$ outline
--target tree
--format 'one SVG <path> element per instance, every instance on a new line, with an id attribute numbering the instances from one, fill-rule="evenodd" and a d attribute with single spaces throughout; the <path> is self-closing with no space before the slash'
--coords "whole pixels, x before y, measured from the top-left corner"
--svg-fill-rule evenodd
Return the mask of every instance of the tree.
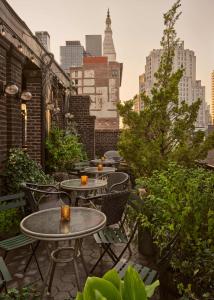
<path id="1" fill-rule="evenodd" d="M 144 93 L 140 95 L 143 106 L 143 110 L 138 113 L 133 110 L 134 99 L 118 105 L 118 111 L 123 120 L 124 128 L 120 136 L 118 147 L 122 155 L 133 170 L 136 176 L 149 175 L 156 169 L 161 169 L 167 166 L 169 161 L 176 161 L 181 164 L 192 165 L 195 161 L 206 157 L 208 150 L 214 147 L 214 134 L 205 138 L 205 134 L 201 131 L 196 131 L 194 126 L 201 103 L 200 98 L 190 105 L 184 101 L 179 104 L 179 91 L 178 86 L 184 71 L 183 67 L 174 72 L 172 68 L 176 48 L 179 42 L 175 29 L 175 24 L 181 13 L 177 11 L 181 5 L 179 0 L 178 0 L 167 13 L 164 14 L 164 24 L 165 26 L 162 39 L 161 44 L 163 50 L 158 70 L 154 75 L 156 80 L 151 92 L 151 98 Z"/>

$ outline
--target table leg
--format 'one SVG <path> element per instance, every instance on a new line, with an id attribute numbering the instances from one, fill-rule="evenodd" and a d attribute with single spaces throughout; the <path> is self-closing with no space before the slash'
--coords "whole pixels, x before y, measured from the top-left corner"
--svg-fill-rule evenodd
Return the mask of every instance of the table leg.
<path id="1" fill-rule="evenodd" d="M 78 268 L 77 261 L 78 256 L 79 252 L 79 245 L 78 240 L 75 241 L 74 250 L 73 263 L 74 267 L 74 271 L 77 283 L 78 290 L 80 290 L 80 281 Z"/>
<path id="2" fill-rule="evenodd" d="M 82 245 L 83 239 L 80 239 L 76 241 L 79 243 L 79 250 L 80 256 L 84 269 L 87 276 L 89 275 L 85 261 L 82 251 Z"/>

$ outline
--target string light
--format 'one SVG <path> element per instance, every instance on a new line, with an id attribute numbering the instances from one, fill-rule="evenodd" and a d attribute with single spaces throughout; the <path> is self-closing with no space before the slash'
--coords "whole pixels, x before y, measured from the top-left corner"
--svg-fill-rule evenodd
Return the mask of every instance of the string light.
<path id="1" fill-rule="evenodd" d="M 21 44 L 18 45 L 18 50 L 21 52 L 23 52 L 23 48 Z"/>
<path id="2" fill-rule="evenodd" d="M 1 36 L 5 36 L 6 32 L 4 26 L 5 25 L 2 25 L 0 33 L 1 33 Z"/>

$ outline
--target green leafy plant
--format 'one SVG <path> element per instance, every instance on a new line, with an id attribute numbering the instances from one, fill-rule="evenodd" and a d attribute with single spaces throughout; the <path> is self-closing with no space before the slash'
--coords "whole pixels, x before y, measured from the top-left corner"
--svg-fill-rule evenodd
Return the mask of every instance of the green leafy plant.
<path id="1" fill-rule="evenodd" d="M 49 133 L 48 138 L 46 142 L 47 156 L 48 156 L 47 163 L 47 167 L 49 171 L 65 171 L 69 169 L 73 163 L 86 159 L 86 154 L 83 149 L 83 145 L 79 142 L 79 138 L 73 134 L 67 134 L 62 130 L 54 126 Z"/>
<path id="2" fill-rule="evenodd" d="M 41 168 L 35 161 L 31 159 L 27 153 L 26 153 L 21 149 L 11 149 L 7 163 L 5 172 L 7 177 L 7 188 L 9 193 L 16 193 L 20 191 L 20 187 L 21 183 L 25 182 L 46 183 L 50 182 L 51 178 L 45 174 Z"/>
<path id="3" fill-rule="evenodd" d="M 120 136 L 118 147 L 121 154 L 132 169 L 136 177 L 142 176 L 146 174 L 150 176 L 153 170 L 166 168 L 169 162 L 172 160 L 185 165 L 192 165 L 197 160 L 205 158 L 208 150 L 214 148 L 214 133 L 206 137 L 204 132 L 195 130 L 195 123 L 201 102 L 200 99 L 195 99 L 191 105 L 184 101 L 179 102 L 179 83 L 184 73 L 184 68 L 181 68 L 174 72 L 173 69 L 173 61 L 176 47 L 178 46 L 179 41 L 176 36 L 175 24 L 181 14 L 178 11 L 180 4 L 180 0 L 178 0 L 167 13 L 164 14 L 164 23 L 165 27 L 161 42 L 162 50 L 162 55 L 158 71 L 154 74 L 156 81 L 151 91 L 151 97 L 143 93 L 140 95 L 143 108 L 139 113 L 133 111 L 134 99 L 126 102 L 118 104 L 118 111 L 123 120 L 124 128 Z"/>
<path id="4" fill-rule="evenodd" d="M 107 272 L 102 278 L 94 277 L 88 277 L 87 281 L 86 281 L 84 289 L 82 293 L 79 292 L 75 300 L 145 300 L 149 298 L 153 295 L 155 289 L 159 284 L 158 280 L 153 283 L 153 284 L 146 286 L 143 282 L 140 276 L 137 272 L 133 267 L 129 266 L 126 272 L 123 280 L 121 280 L 117 272 L 113 269 Z"/>
<path id="5" fill-rule="evenodd" d="M 8 289 L 8 292 L 6 293 L 1 293 L 0 296 L 0 300 L 32 300 L 41 299 L 40 294 L 30 287 L 25 287 L 20 289 L 14 288 Z"/>
<path id="6" fill-rule="evenodd" d="M 4 211 L 0 211 L 0 237 L 2 237 L 4 238 L 11 234 L 12 235 L 17 234 L 15 233 L 19 232 L 19 228 L 20 222 L 22 218 L 22 214 L 16 209 L 9 209 L 11 210 Z"/>
<path id="7" fill-rule="evenodd" d="M 181 226 L 180 237 L 174 251 L 171 262 L 171 266 L 175 271 L 176 277 L 176 282 L 179 286 L 180 291 L 184 292 L 189 295 L 190 299 L 212 299 L 214 288 L 214 268 L 213 264 L 214 258 L 214 217 L 214 172 L 200 168 L 187 168 L 170 163 L 167 170 L 159 171 L 154 171 L 152 177 L 145 177 L 138 179 L 138 185 L 144 187 L 147 192 L 143 196 L 143 205 L 139 206 L 138 212 L 134 214 L 134 218 L 138 217 L 143 228 L 148 228 L 152 234 L 153 239 L 160 251 L 167 246 L 168 242 L 175 234 Z"/>

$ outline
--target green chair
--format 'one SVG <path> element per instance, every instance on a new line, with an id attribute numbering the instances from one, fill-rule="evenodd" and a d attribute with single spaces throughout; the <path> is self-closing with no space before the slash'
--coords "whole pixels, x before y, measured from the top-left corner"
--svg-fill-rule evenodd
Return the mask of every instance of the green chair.
<path id="1" fill-rule="evenodd" d="M 7 285 L 6 287 L 7 282 L 11 281 L 12 279 L 11 275 L 2 257 L 0 255 L 0 272 L 1 276 L 0 281 L 0 290 L 1 292 L 4 288 L 7 293 Z"/>
<path id="2" fill-rule="evenodd" d="M 42 280 L 43 280 L 43 278 L 35 252 L 38 247 L 39 243 L 39 241 L 37 241 L 20 233 L 20 234 L 17 235 L 7 239 L 0 241 L 0 247 L 4 252 L 3 258 L 6 260 L 7 255 L 9 251 L 17 250 L 18 249 L 24 246 L 25 246 L 29 245 L 31 250 L 31 254 L 28 260 L 24 269 L 24 273 L 26 271 L 33 257 L 34 257 L 38 270 Z M 5 211 L 11 209 L 18 209 L 23 217 L 26 215 L 26 202 L 24 198 L 24 193 L 19 193 L 12 195 L 8 195 L 0 197 L 0 211 Z"/>

